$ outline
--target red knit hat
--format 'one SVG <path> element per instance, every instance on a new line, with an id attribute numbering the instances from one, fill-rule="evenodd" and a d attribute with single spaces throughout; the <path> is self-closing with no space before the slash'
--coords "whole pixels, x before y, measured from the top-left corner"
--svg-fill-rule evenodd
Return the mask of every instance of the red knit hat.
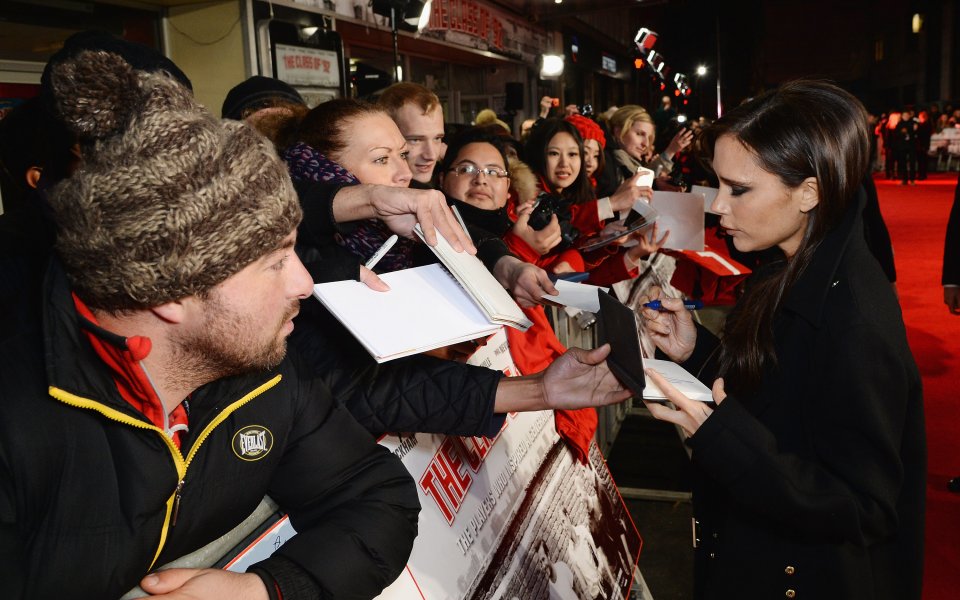
<path id="1" fill-rule="evenodd" d="M 604 132 L 596 122 L 589 118 L 578 114 L 566 117 L 565 119 L 576 127 L 584 140 L 591 139 L 596 140 L 599 144 L 601 149 L 605 149 L 606 142 Z"/>

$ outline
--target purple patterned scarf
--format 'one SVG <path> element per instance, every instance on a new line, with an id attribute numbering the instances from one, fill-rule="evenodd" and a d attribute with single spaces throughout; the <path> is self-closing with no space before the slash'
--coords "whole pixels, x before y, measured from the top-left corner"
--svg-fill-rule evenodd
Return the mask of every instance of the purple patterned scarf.
<path id="1" fill-rule="evenodd" d="M 345 168 L 324 156 L 306 143 L 300 142 L 283 151 L 282 158 L 287 164 L 293 181 L 306 181 L 334 183 L 360 184 L 359 180 Z M 337 243 L 359 256 L 365 263 L 377 251 L 392 233 L 381 220 L 371 219 L 356 224 L 356 228 L 348 234 L 337 234 L 336 239 Z M 401 238 L 377 264 L 376 271 L 387 272 L 413 267 L 412 254 L 415 242 L 405 238 Z"/>

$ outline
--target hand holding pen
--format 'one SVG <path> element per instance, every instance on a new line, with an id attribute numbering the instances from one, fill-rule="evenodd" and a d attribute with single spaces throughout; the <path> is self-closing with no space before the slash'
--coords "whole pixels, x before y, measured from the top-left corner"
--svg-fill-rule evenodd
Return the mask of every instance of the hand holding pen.
<path id="1" fill-rule="evenodd" d="M 672 310 L 664 305 L 661 300 L 657 299 L 644 303 L 642 307 L 657 311 Z M 689 310 L 699 310 L 703 308 L 703 302 L 699 300 L 682 300 L 682 308 Z M 673 310 L 679 310 L 679 306 L 677 308 Z"/>
<path id="2" fill-rule="evenodd" d="M 373 267 L 385 256 L 398 240 L 398 236 L 394 234 L 390 236 L 380 248 L 370 257 L 365 264 L 361 265 L 359 279 L 365 285 L 371 289 L 382 292 L 389 291 L 389 285 L 385 282 L 373 271 Z"/>
<path id="3" fill-rule="evenodd" d="M 644 304 L 640 312 L 645 330 L 650 340 L 673 361 L 681 363 L 689 358 L 696 344 L 697 333 L 690 310 L 684 307 L 684 301 L 678 298 L 661 297 L 661 289 L 653 285 L 648 292 L 648 296 L 642 299 Z M 692 307 L 697 303 L 691 302 Z"/>

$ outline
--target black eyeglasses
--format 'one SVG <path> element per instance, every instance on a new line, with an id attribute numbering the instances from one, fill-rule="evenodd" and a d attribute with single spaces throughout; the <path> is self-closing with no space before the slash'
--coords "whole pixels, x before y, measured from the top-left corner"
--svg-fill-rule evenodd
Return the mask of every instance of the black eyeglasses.
<path id="1" fill-rule="evenodd" d="M 448 172 L 452 172 L 459 176 L 467 175 L 472 177 L 477 175 L 478 173 L 482 173 L 488 177 L 507 178 L 509 177 L 509 173 L 503 169 L 496 167 L 484 167 L 482 168 L 472 164 L 463 164 L 449 169 Z"/>

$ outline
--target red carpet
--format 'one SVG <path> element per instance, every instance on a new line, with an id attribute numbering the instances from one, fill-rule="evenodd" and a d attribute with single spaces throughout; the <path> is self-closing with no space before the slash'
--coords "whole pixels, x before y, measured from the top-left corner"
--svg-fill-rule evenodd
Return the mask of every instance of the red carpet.
<path id="1" fill-rule="evenodd" d="M 881 209 L 893 242 L 898 279 L 897 286 L 907 328 L 909 342 L 923 379 L 928 443 L 928 479 L 925 559 L 924 600 L 954 600 L 960 596 L 960 495 L 945 491 L 947 479 L 960 475 L 960 317 L 950 315 L 944 303 L 940 282 L 945 228 L 957 182 L 957 174 L 938 174 L 913 186 L 901 186 L 898 182 L 876 181 Z"/>

